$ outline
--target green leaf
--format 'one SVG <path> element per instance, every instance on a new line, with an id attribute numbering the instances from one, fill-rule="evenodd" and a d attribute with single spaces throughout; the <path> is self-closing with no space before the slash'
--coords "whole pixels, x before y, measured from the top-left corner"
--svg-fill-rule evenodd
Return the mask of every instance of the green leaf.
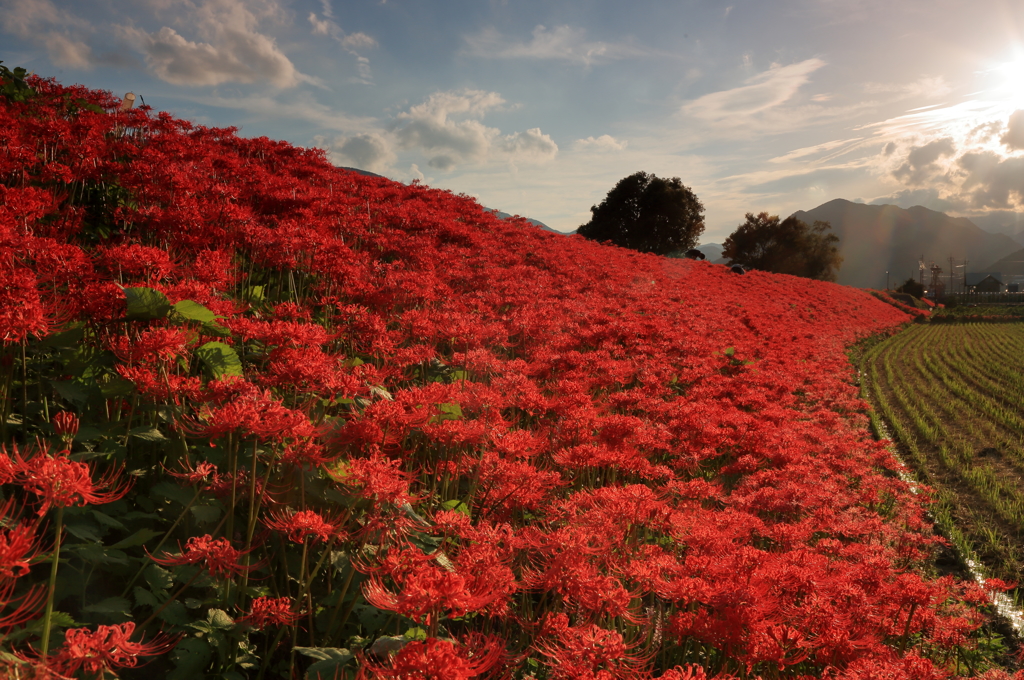
<path id="1" fill-rule="evenodd" d="M 100 544 L 102 535 L 97 526 L 91 523 L 73 523 L 67 522 L 64 527 L 70 534 L 82 540 Z"/>
<path id="2" fill-rule="evenodd" d="M 332 680 L 340 676 L 339 670 L 355 657 L 348 649 L 323 647 L 295 647 L 294 651 L 317 660 L 307 670 L 306 680 Z"/>
<path id="3" fill-rule="evenodd" d="M 167 623 L 172 625 L 183 626 L 191 622 L 190 617 L 185 607 L 180 601 L 174 601 L 161 612 L 158 618 Z"/>
<path id="4" fill-rule="evenodd" d="M 133 382 L 119 376 L 109 375 L 105 380 L 99 383 L 99 387 L 101 392 L 105 398 L 111 398 L 130 395 L 134 391 L 135 387 Z"/>
<path id="5" fill-rule="evenodd" d="M 130 536 L 114 544 L 110 547 L 116 549 L 122 549 L 142 545 L 152 538 L 161 534 L 161 532 L 146 528 L 142 528 Z"/>
<path id="6" fill-rule="evenodd" d="M 195 492 L 177 485 L 168 481 L 161 481 L 154 485 L 151 490 L 152 494 L 166 498 L 178 502 L 180 505 L 185 506 L 192 502 Z"/>
<path id="7" fill-rule="evenodd" d="M 201 323 L 214 322 L 217 317 L 213 312 L 204 306 L 191 300 L 183 300 L 173 304 L 173 310 L 175 315 L 185 320 L 196 321 Z"/>
<path id="8" fill-rule="evenodd" d="M 85 330 L 84 326 L 81 326 L 47 336 L 39 343 L 43 346 L 58 349 L 75 349 L 81 345 L 83 341 Z"/>
<path id="9" fill-rule="evenodd" d="M 87 403 L 91 395 L 89 391 L 82 385 L 74 381 L 52 381 L 51 379 L 50 384 L 62 399 L 80 407 L 84 407 Z"/>
<path id="10" fill-rule="evenodd" d="M 144 578 L 149 586 L 155 590 L 163 591 L 169 589 L 173 584 L 173 574 L 168 570 L 155 564 L 150 564 L 144 572 Z"/>
<path id="11" fill-rule="evenodd" d="M 169 301 L 163 293 L 154 289 L 146 287 L 130 287 L 124 289 L 127 302 L 127 310 L 126 319 L 131 320 L 154 320 L 166 317 L 171 308 Z"/>
<path id="12" fill-rule="evenodd" d="M 213 656 L 213 651 L 205 640 L 193 637 L 181 641 L 172 652 L 172 660 L 176 665 L 175 669 L 166 676 L 167 680 L 192 680 L 203 677 L 203 673 Z"/>
<path id="13" fill-rule="evenodd" d="M 456 403 L 440 403 L 438 407 L 440 414 L 431 418 L 433 422 L 449 420 L 458 420 L 463 418 L 463 413 L 460 404 Z"/>
<path id="14" fill-rule="evenodd" d="M 409 629 L 404 633 L 404 637 L 410 640 L 426 640 L 428 636 L 426 630 L 420 627 L 414 627 Z"/>
<path id="15" fill-rule="evenodd" d="M 131 604 L 128 599 L 121 597 L 111 597 L 97 603 L 83 607 L 83 611 L 87 612 L 105 614 L 118 614 L 126 616 L 130 616 Z"/>
<path id="16" fill-rule="evenodd" d="M 127 554 L 119 550 L 105 547 L 96 543 L 88 543 L 74 546 L 71 546 L 71 550 L 76 553 L 79 557 L 85 561 L 100 564 L 128 564 Z"/>
<path id="17" fill-rule="evenodd" d="M 443 502 L 441 506 L 448 510 L 453 510 L 462 514 L 468 517 L 471 517 L 471 513 L 469 507 L 464 502 L 457 499 L 453 499 Z"/>
<path id="18" fill-rule="evenodd" d="M 130 436 L 135 437 L 144 441 L 155 442 L 163 442 L 168 440 L 158 429 L 146 425 L 134 428 L 129 432 Z"/>
<path id="19" fill-rule="evenodd" d="M 161 602 L 152 592 L 140 586 L 135 586 L 133 590 L 137 607 L 138 606 L 147 606 L 155 608 L 159 606 Z"/>
<path id="20" fill-rule="evenodd" d="M 86 425 L 80 427 L 79 431 L 74 436 L 74 441 L 83 442 L 95 441 L 104 435 L 104 432 L 95 427 Z"/>
<path id="21" fill-rule="evenodd" d="M 199 523 L 208 524 L 217 521 L 221 516 L 221 508 L 214 505 L 193 505 L 190 509 L 193 515 Z"/>
<path id="22" fill-rule="evenodd" d="M 200 346 L 195 353 L 215 379 L 222 379 L 229 376 L 241 377 L 243 373 L 241 361 L 233 348 L 223 343 L 216 341 L 212 341 Z"/>
<path id="23" fill-rule="evenodd" d="M 99 523 L 109 527 L 122 530 L 126 530 L 126 527 L 118 520 L 103 512 L 96 510 L 91 510 L 90 513 Z"/>
<path id="24" fill-rule="evenodd" d="M 220 609 L 209 609 L 207 621 L 213 628 L 223 630 L 231 630 L 235 625 L 234 620 L 224 611 Z"/>
<path id="25" fill-rule="evenodd" d="M 244 299 L 250 302 L 262 302 L 264 299 L 264 286 L 253 286 L 245 288 Z"/>

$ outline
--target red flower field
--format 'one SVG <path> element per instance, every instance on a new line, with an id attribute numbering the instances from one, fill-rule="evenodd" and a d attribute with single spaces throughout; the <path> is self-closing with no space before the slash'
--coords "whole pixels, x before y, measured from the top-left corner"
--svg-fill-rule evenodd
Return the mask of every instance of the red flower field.
<path id="1" fill-rule="evenodd" d="M 25 103 L 0 99 L 0 383 L 2 393 L 0 621 L 6 677 L 245 678 L 943 678 L 985 670 L 978 647 L 986 606 L 980 587 L 930 572 L 937 539 L 925 514 L 927 500 L 898 479 L 896 461 L 870 434 L 846 347 L 870 335 L 895 331 L 912 317 L 866 292 L 827 283 L 646 255 L 542 231 L 521 219 L 501 220 L 464 196 L 335 169 L 320 151 L 203 127 L 144 109 L 122 112 L 111 94 L 34 79 Z"/>

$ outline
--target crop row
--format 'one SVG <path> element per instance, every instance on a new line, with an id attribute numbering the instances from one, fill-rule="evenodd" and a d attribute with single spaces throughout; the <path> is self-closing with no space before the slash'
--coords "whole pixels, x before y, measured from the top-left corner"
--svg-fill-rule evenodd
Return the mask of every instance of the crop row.
<path id="1" fill-rule="evenodd" d="M 1014 350 L 1024 342 L 1024 328 L 1017 324 L 916 325 L 873 347 L 865 356 L 869 396 L 884 417 L 920 480 L 933 488 L 937 501 L 934 511 L 941 527 L 954 537 L 963 555 L 981 555 L 990 572 L 1014 581 L 1021 567 L 1024 514 L 1024 422 L 1017 407 L 1024 394 L 1019 374 L 1020 354 Z"/>

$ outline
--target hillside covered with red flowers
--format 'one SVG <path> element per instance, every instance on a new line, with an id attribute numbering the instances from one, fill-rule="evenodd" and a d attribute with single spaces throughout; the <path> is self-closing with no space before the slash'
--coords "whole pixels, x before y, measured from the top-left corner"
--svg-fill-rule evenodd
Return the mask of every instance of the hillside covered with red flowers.
<path id="1" fill-rule="evenodd" d="M 0 663 L 10 677 L 46 677 L 289 678 L 941 678 L 972 670 L 985 599 L 979 587 L 927 572 L 936 540 L 920 497 L 896 477 L 896 461 L 870 435 L 845 348 L 868 335 L 894 331 L 911 317 L 865 292 L 827 283 L 645 255 L 539 230 L 522 219 L 501 220 L 465 196 L 336 170 L 320 151 L 203 127 L 144 109 L 121 112 L 112 95 L 35 78 L 25 102 L 0 98 L 0 294 L 3 526 L 0 530 Z"/>

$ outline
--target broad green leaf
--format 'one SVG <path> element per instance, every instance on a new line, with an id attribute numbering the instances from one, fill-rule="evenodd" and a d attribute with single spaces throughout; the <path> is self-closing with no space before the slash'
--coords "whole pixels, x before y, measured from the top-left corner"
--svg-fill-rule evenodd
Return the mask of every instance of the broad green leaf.
<path id="1" fill-rule="evenodd" d="M 144 441 L 155 442 L 160 442 L 167 441 L 167 437 L 162 434 L 159 429 L 148 426 L 141 426 L 132 429 L 129 434 L 133 437 L 135 437 Z"/>
<path id="2" fill-rule="evenodd" d="M 244 299 L 248 300 L 250 302 L 261 302 L 264 298 L 264 286 L 252 286 L 245 289 Z"/>
<path id="3" fill-rule="evenodd" d="M 217 317 L 213 312 L 204 306 L 191 300 L 182 300 L 173 305 L 174 314 L 186 320 L 192 321 L 196 321 L 201 323 L 214 322 Z"/>
<path id="4" fill-rule="evenodd" d="M 126 319 L 131 320 L 153 320 L 166 317 L 171 308 L 169 301 L 163 293 L 154 289 L 146 287 L 130 287 L 124 289 L 127 302 L 127 310 Z"/>
<path id="5" fill-rule="evenodd" d="M 128 564 L 127 554 L 119 550 L 105 547 L 96 543 L 89 543 L 69 547 L 74 552 L 85 561 L 100 564 Z"/>
<path id="6" fill-rule="evenodd" d="M 212 505 L 193 505 L 190 509 L 193 515 L 200 524 L 208 524 L 217 521 L 221 516 L 221 510 L 218 506 Z"/>
<path id="7" fill-rule="evenodd" d="M 163 610 L 158 618 L 169 624 L 176 626 L 182 626 L 191 622 L 190 616 L 183 603 L 179 601 L 174 601 Z"/>
<path id="8" fill-rule="evenodd" d="M 185 506 L 192 502 L 195 492 L 177 485 L 168 481 L 161 481 L 153 486 L 151 493 L 177 502 L 183 506 Z"/>
<path id="9" fill-rule="evenodd" d="M 85 330 L 84 326 L 81 326 L 47 336 L 41 342 L 41 346 L 59 349 L 74 349 L 81 346 L 84 336 Z"/>
<path id="10" fill-rule="evenodd" d="M 100 524 L 117 529 L 126 530 L 126 527 L 118 520 L 105 513 L 98 510 L 91 510 L 90 513 Z"/>
<path id="11" fill-rule="evenodd" d="M 178 643 L 172 653 L 172 659 L 177 667 L 166 676 L 167 680 L 193 680 L 204 677 L 204 671 L 213 655 L 213 651 L 204 639 L 192 637 Z"/>
<path id="12" fill-rule="evenodd" d="M 162 602 L 150 591 L 140 586 L 136 586 L 133 591 L 137 606 L 147 606 L 157 608 Z"/>
<path id="13" fill-rule="evenodd" d="M 67 522 L 64 526 L 68 533 L 82 540 L 97 544 L 101 542 L 101 533 L 96 525 L 89 523 L 75 523 Z"/>
<path id="14" fill-rule="evenodd" d="M 64 400 L 81 407 L 86 405 L 90 397 L 89 391 L 82 385 L 74 381 L 52 381 L 51 379 L 50 384 Z"/>
<path id="15" fill-rule="evenodd" d="M 231 630 L 235 625 L 234 620 L 224 611 L 220 609 L 209 609 L 207 621 L 214 628 L 224 630 Z"/>
<path id="16" fill-rule="evenodd" d="M 243 373 L 241 361 L 233 348 L 223 343 L 216 341 L 212 341 L 200 346 L 195 353 L 200 360 L 215 379 L 222 379 L 229 376 L 241 377 Z"/>
<path id="17" fill-rule="evenodd" d="M 74 436 L 74 441 L 83 442 L 93 441 L 100 438 L 104 433 L 96 427 L 86 425 L 80 427 L 78 432 Z"/>
<path id="18" fill-rule="evenodd" d="M 438 405 L 440 413 L 436 418 L 436 420 L 444 421 L 445 420 L 455 420 L 462 419 L 463 415 L 460 404 L 456 403 L 443 403 Z"/>
<path id="19" fill-rule="evenodd" d="M 446 510 L 453 510 L 469 517 L 471 516 L 470 510 L 465 503 L 457 499 L 453 499 L 444 502 L 442 505 Z"/>
<path id="20" fill-rule="evenodd" d="M 131 604 L 128 599 L 121 597 L 111 597 L 97 603 L 83 607 L 83 611 L 88 612 L 104 614 L 118 614 L 130 616 Z"/>
<path id="21" fill-rule="evenodd" d="M 142 528 L 130 536 L 114 544 L 110 547 L 116 549 L 123 549 L 142 545 L 152 538 L 161 534 L 161 532 L 146 528 Z"/>
<path id="22" fill-rule="evenodd" d="M 146 569 L 143 575 L 148 585 L 155 590 L 164 591 L 170 588 L 173 584 L 173 574 L 168 570 L 155 564 L 151 564 Z"/>
<path id="23" fill-rule="evenodd" d="M 353 659 L 354 655 L 347 649 L 341 648 L 317 647 L 295 647 L 294 651 L 317 660 L 307 670 L 306 680 L 332 680 L 340 676 L 340 669 Z"/>
<path id="24" fill-rule="evenodd" d="M 129 395 L 134 391 L 135 387 L 133 382 L 119 376 L 109 375 L 105 380 L 99 383 L 99 387 L 104 397 L 110 398 Z"/>

